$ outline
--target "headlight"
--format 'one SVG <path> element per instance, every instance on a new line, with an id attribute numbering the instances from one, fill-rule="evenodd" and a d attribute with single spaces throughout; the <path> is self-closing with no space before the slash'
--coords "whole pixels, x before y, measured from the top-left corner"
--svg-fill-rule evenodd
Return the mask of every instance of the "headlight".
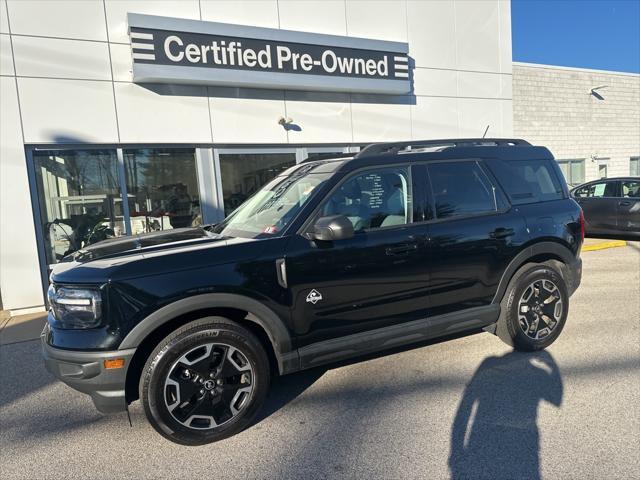
<path id="1" fill-rule="evenodd" d="M 52 284 L 49 288 L 47 293 L 50 309 L 54 318 L 61 328 L 72 329 L 78 329 L 93 328 L 100 325 L 102 305 L 101 304 L 101 295 L 99 290 L 86 289 L 66 287 L 57 287 Z"/>

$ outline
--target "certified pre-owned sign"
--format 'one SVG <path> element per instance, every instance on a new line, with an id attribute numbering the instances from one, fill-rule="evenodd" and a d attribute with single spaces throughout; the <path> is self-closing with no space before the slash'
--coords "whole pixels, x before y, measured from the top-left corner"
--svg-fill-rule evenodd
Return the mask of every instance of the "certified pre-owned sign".
<path id="1" fill-rule="evenodd" d="M 410 73 L 406 43 L 319 34 L 161 17 L 130 13 L 128 17 L 132 51 L 134 82 L 197 84 L 245 87 L 398 94 L 408 93 L 410 89 Z"/>

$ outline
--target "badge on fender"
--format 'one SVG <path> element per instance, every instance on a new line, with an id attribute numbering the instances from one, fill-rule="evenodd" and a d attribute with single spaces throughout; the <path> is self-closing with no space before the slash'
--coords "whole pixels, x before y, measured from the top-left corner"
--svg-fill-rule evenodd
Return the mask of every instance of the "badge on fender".
<path id="1" fill-rule="evenodd" d="M 309 293 L 306 298 L 306 302 L 309 303 L 315 304 L 323 299 L 322 295 L 317 290 L 313 289 L 312 289 Z"/>

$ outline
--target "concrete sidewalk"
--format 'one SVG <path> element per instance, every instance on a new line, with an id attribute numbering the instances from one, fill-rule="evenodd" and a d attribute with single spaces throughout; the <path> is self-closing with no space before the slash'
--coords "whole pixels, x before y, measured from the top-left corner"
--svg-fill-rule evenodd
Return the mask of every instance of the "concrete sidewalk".
<path id="1" fill-rule="evenodd" d="M 39 313 L 26 315 L 22 315 L 11 317 L 8 311 L 0 311 L 0 345 L 6 345 L 35 339 L 39 338 L 46 322 L 46 313 Z"/>

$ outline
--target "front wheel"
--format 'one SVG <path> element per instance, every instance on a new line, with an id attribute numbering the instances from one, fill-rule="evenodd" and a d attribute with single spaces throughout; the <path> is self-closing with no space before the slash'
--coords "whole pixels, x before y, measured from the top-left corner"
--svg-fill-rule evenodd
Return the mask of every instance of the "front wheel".
<path id="1" fill-rule="evenodd" d="M 199 445 L 224 439 L 246 428 L 255 417 L 267 393 L 269 382 L 269 362 L 263 347 L 255 336 L 244 328 L 222 317 L 210 317 L 187 324 L 165 338 L 151 354 L 144 369 L 140 384 L 140 395 L 147 418 L 158 432 L 173 442 L 188 445 Z"/>
<path id="2" fill-rule="evenodd" d="M 497 332 L 503 341 L 518 350 L 527 351 L 541 350 L 552 344 L 560 334 L 565 324 L 568 313 L 569 299 L 566 284 L 561 274 L 553 267 L 547 264 L 531 264 L 525 266 L 515 274 L 508 287 L 501 305 L 501 314 L 498 324 Z"/>

